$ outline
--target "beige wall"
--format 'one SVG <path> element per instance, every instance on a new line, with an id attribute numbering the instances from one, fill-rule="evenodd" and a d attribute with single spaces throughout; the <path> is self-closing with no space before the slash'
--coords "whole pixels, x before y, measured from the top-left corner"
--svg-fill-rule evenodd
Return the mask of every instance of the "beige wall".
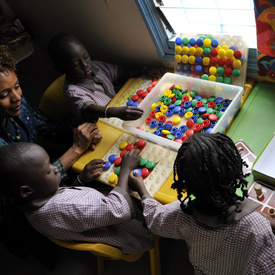
<path id="1" fill-rule="evenodd" d="M 42 53 L 46 54 L 46 45 L 50 38 L 57 33 L 62 32 L 69 32 L 74 34 L 85 44 L 91 55 L 94 59 L 103 60 L 112 63 L 125 65 L 148 64 L 161 64 L 161 61 L 137 6 L 134 0 L 30 0 L 8 0 L 6 2 L 17 17 L 22 18 L 34 35 L 34 41 L 39 47 Z"/>

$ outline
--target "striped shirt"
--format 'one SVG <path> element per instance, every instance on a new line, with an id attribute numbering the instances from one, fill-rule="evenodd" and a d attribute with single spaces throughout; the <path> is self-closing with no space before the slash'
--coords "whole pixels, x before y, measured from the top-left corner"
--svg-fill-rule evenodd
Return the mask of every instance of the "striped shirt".
<path id="1" fill-rule="evenodd" d="M 93 104 L 101 106 L 106 106 L 116 94 L 113 82 L 117 81 L 118 75 L 118 66 L 99 61 L 92 61 L 92 66 L 93 70 L 98 71 L 96 77 L 105 84 L 105 86 L 108 91 L 105 90 L 103 85 L 94 81 L 94 90 L 89 89 L 78 85 L 73 84 L 66 80 L 64 87 L 64 92 L 67 98 L 67 100 L 72 111 L 78 118 L 81 118 L 81 109 L 85 102 L 90 102 Z"/>
<path id="2" fill-rule="evenodd" d="M 186 214 L 181 210 L 179 200 L 170 204 L 162 205 L 154 199 L 143 196 L 142 201 L 145 218 L 148 228 L 154 233 L 164 237 L 178 239 L 184 239 L 189 249 L 189 255 L 190 261 L 194 268 L 195 274 L 224 275 L 240 275 L 244 274 L 251 275 L 270 274 L 275 274 L 275 239 L 271 227 L 270 222 L 258 212 L 245 211 L 244 206 L 241 213 L 231 214 L 237 216 L 242 216 L 226 224 L 216 223 L 215 218 L 205 215 L 195 216 Z"/>
<path id="3" fill-rule="evenodd" d="M 72 188 L 63 188 L 47 200 L 33 201 L 19 207 L 25 214 L 27 219 L 34 228 L 43 235 L 60 240 L 69 241 L 98 242 L 108 244 L 120 248 L 125 254 L 132 254 L 146 251 L 150 249 L 154 246 L 154 235 L 147 229 L 144 218 L 142 214 L 142 208 L 140 203 L 137 199 L 131 198 L 121 187 L 116 187 L 107 195 L 89 187 L 74 187 Z M 33 206 L 36 206 L 36 210 L 32 209 Z"/>

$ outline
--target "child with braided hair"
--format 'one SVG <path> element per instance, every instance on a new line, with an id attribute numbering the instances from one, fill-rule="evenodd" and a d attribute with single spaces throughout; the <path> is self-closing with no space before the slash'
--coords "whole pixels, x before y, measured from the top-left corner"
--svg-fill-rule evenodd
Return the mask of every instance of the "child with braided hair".
<path id="1" fill-rule="evenodd" d="M 233 141 L 226 135 L 219 133 L 213 134 L 199 133 L 190 137 L 182 145 L 178 152 L 174 165 L 174 182 L 171 187 L 177 190 L 179 200 L 165 205 L 159 203 L 149 195 L 143 183 L 142 178 L 137 175 L 130 175 L 130 187 L 139 193 L 142 198 L 143 212 L 148 228 L 154 233 L 164 237 L 176 239 L 184 239 L 188 246 L 190 261 L 194 268 L 195 274 L 275 274 L 275 237 L 272 230 L 275 226 L 275 220 L 271 218 L 268 219 L 255 210 L 260 205 L 247 199 L 247 182 L 243 173 L 243 167 L 244 163 Z"/>

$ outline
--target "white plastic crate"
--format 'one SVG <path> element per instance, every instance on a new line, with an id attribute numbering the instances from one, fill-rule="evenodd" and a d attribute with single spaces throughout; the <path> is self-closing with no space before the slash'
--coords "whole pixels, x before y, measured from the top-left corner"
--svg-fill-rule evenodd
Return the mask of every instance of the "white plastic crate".
<path id="1" fill-rule="evenodd" d="M 173 85 L 179 85 L 182 89 L 195 90 L 204 97 L 214 96 L 232 100 L 230 104 L 213 129 L 212 133 L 224 131 L 235 115 L 240 108 L 241 104 L 241 97 L 243 93 L 243 89 L 242 87 L 204 80 L 170 73 L 166 73 L 157 84 L 140 104 L 138 107 L 144 110 L 144 114 L 140 119 L 133 121 L 127 121 L 123 122 L 122 127 L 136 136 L 174 150 L 178 150 L 181 144 L 163 137 L 158 136 L 146 131 L 149 127 L 145 122 L 145 120 L 149 115 L 151 111 L 151 105 L 158 102 L 160 97 Z M 176 127 L 186 124 L 186 119 L 182 119 L 181 124 Z M 145 130 L 145 131 L 136 128 L 141 125 Z M 174 114 L 172 118 L 168 120 L 173 120 Z"/>

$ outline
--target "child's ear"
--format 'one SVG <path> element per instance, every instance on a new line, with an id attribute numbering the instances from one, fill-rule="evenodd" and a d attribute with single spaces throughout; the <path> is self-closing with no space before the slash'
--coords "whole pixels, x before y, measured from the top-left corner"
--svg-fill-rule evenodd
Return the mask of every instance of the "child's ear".
<path id="1" fill-rule="evenodd" d="M 24 185 L 20 187 L 20 195 L 22 198 L 26 198 L 32 194 L 33 192 L 32 188 L 28 185 Z"/>

